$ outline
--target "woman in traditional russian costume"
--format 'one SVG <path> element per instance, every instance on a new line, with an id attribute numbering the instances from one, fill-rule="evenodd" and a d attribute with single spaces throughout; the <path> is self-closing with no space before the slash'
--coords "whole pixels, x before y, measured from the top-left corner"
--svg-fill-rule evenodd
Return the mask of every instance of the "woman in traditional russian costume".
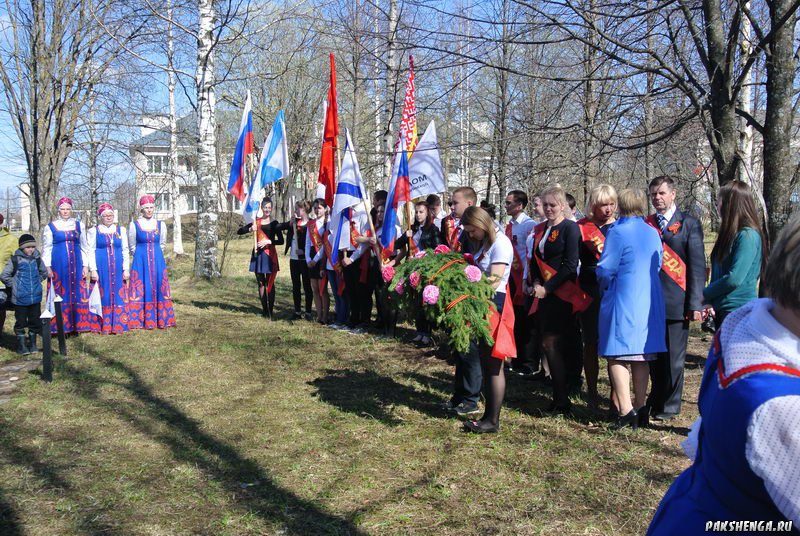
<path id="1" fill-rule="evenodd" d="M 58 218 L 44 227 L 42 245 L 42 259 L 48 271 L 49 285 L 53 286 L 56 294 L 62 298 L 62 314 L 64 322 L 64 332 L 67 334 L 91 331 L 90 315 L 88 307 L 89 287 L 87 283 L 88 267 L 86 260 L 88 253 L 86 238 L 81 222 L 72 217 L 73 203 L 69 197 L 62 197 L 58 203 Z M 52 322 L 51 331 L 56 333 L 56 323 Z"/>
<path id="2" fill-rule="evenodd" d="M 129 279 L 129 268 L 130 264 L 128 238 L 124 227 L 114 224 L 114 210 L 111 204 L 103 203 L 98 207 L 99 223 L 87 232 L 87 241 L 89 249 L 88 262 L 92 281 L 98 283 L 102 305 L 102 317 L 93 314 L 91 321 L 92 331 L 105 334 L 127 332 L 130 328 L 129 304 L 127 283 Z"/>
<path id="3" fill-rule="evenodd" d="M 141 216 L 128 227 L 128 241 L 132 257 L 129 293 L 130 329 L 162 329 L 176 326 L 166 264 L 163 252 L 166 244 L 166 225 L 154 218 L 155 200 L 153 196 L 145 195 L 139 201 Z"/>
<path id="4" fill-rule="evenodd" d="M 762 286 L 769 298 L 752 300 L 731 312 L 716 334 L 706 363 L 698 400 L 700 415 L 683 446 L 694 463 L 673 482 L 656 512 L 647 534 L 652 536 L 693 535 L 718 530 L 726 524 L 729 531 L 735 528 L 729 522 L 747 522 L 747 528 L 737 528 L 756 534 L 778 531 L 797 534 L 800 523 L 800 373 L 800 237 L 800 215 L 796 214 L 785 226 L 776 241 L 762 278 Z"/>
<path id="5" fill-rule="evenodd" d="M 258 285 L 260 302 L 262 306 L 262 316 L 272 319 L 275 300 L 275 288 L 274 284 L 279 270 L 278 252 L 276 246 L 284 244 L 283 236 L 279 228 L 281 223 L 272 219 L 272 210 L 273 206 L 272 199 L 267 196 L 261 202 L 262 217 L 256 219 L 253 223 L 242 226 L 238 231 L 239 235 L 255 232 L 256 236 L 255 240 L 256 244 L 251 253 L 249 271 L 255 274 Z"/>

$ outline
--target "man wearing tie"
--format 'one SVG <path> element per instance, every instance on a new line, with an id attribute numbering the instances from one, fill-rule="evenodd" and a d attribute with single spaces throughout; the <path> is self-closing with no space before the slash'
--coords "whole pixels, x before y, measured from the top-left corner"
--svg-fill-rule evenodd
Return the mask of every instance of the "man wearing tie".
<path id="1" fill-rule="evenodd" d="M 684 369 L 690 321 L 701 321 L 702 298 L 706 269 L 702 225 L 697 219 L 679 210 L 675 203 L 676 196 L 674 180 L 668 176 L 660 176 L 652 180 L 649 185 L 650 200 L 657 214 L 647 217 L 647 222 L 659 231 L 664 248 L 664 255 L 660 277 L 666 309 L 667 333 L 667 352 L 658 354 L 657 360 L 650 364 L 652 388 L 647 403 L 650 414 L 655 420 L 669 420 L 680 413 L 682 392 L 684 380 Z"/>

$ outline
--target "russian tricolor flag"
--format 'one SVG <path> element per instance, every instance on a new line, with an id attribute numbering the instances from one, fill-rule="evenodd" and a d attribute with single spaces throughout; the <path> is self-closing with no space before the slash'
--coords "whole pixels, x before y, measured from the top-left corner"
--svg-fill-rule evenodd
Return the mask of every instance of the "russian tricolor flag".
<path id="1" fill-rule="evenodd" d="M 396 153 L 396 159 L 399 158 L 399 164 L 397 167 L 397 172 L 391 185 L 386 204 L 383 225 L 381 235 L 381 243 L 384 249 L 390 248 L 396 237 L 396 227 L 398 219 L 398 209 L 401 203 L 406 202 L 410 202 L 410 184 L 408 166 L 408 159 L 407 148 L 404 135 L 400 144 L 398 153 Z"/>
<path id="2" fill-rule="evenodd" d="M 248 90 L 244 109 L 231 168 L 230 176 L 227 189 L 229 193 L 241 201 L 245 200 L 244 178 L 246 174 L 246 169 L 247 156 L 253 153 L 253 129 L 250 91 Z"/>

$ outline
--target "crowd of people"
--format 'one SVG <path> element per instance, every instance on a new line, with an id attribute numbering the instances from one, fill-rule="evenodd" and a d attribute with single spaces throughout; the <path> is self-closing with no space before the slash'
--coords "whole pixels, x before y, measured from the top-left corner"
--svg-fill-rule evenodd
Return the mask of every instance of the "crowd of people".
<path id="1" fill-rule="evenodd" d="M 5 320 L 6 308 L 15 310 L 14 332 L 18 341 L 18 353 L 22 355 L 38 352 L 37 337 L 42 332 L 41 304 L 45 291 L 60 299 L 64 333 L 68 335 L 87 332 L 106 334 L 126 332 L 133 329 L 161 329 L 174 326 L 175 321 L 166 263 L 163 252 L 166 242 L 166 225 L 154 219 L 155 203 L 153 196 L 143 196 L 139 202 L 141 216 L 127 227 L 114 224 L 115 210 L 109 203 L 102 203 L 97 209 L 99 224 L 89 229 L 73 216 L 73 201 L 65 196 L 58 201 L 58 217 L 44 227 L 41 245 L 31 234 L 23 234 L 18 240 L 18 249 L 12 250 L 14 238 L 5 227 L 0 235 L 0 260 L 7 259 L 0 278 L 5 287 L 3 294 L 6 298 L 0 320 L 0 331 Z M 52 333 L 58 331 L 57 322 L 51 322 Z M 46 290 L 42 282 L 47 279 Z"/>
<path id="2" fill-rule="evenodd" d="M 494 289 L 493 307 L 500 313 L 513 307 L 516 358 L 499 357 L 484 343 L 472 340 L 467 351 L 453 353 L 455 373 L 447 410 L 465 417 L 478 413 L 481 395 L 485 402 L 481 418 L 463 422 L 466 432 L 498 433 L 507 373 L 551 384 L 553 397 L 547 412 L 567 414 L 584 381 L 588 405 L 598 408 L 602 398 L 598 386 L 601 357 L 606 362 L 610 386 L 611 429 L 647 427 L 652 420 L 667 421 L 680 414 L 690 322 L 713 321 L 716 330 L 699 393 L 700 415 L 684 447 L 694 462 L 673 484 L 659 507 L 648 533 L 656 535 L 705 529 L 709 519 L 800 520 L 800 438 L 800 269 L 800 214 L 789 221 L 769 254 L 753 192 L 747 184 L 735 181 L 722 186 L 716 200 L 721 224 L 707 265 L 701 221 L 677 207 L 676 181 L 664 175 L 650 181 L 648 195 L 632 188 L 618 193 L 609 184 L 598 185 L 588 196 L 585 216 L 577 218 L 574 199 L 558 186 L 549 186 L 529 201 L 527 193 L 513 189 L 505 198 L 506 225 L 499 224 L 490 204 L 479 205 L 475 190 L 466 186 L 453 191 L 446 212 L 437 194 L 414 204 L 413 223 L 406 232 L 397 226 L 391 248 L 381 247 L 386 191 L 374 193 L 371 212 L 352 211 L 348 245 L 334 256 L 334 233 L 324 199 L 296 203 L 291 221 L 275 221 L 269 196 L 261 202 L 261 217 L 239 229 L 239 234 L 255 233 L 249 269 L 256 275 L 262 315 L 273 318 L 279 260 L 277 247 L 283 245 L 289 257 L 295 320 L 315 321 L 334 329 L 363 334 L 375 322 L 385 336 L 394 336 L 398 316 L 380 272 L 386 266 L 395 266 L 423 250 L 446 246 L 480 269 Z M 166 226 L 154 218 L 154 198 L 140 198 L 141 217 L 125 228 L 114 223 L 114 208 L 106 202 L 97 207 L 99 223 L 88 231 L 73 216 L 73 202 L 66 197 L 58 201 L 58 218 L 44 227 L 41 245 L 28 233 L 17 239 L 5 228 L 0 228 L 0 259 L 8 259 L 0 276 L 0 331 L 8 308 L 15 310 L 19 354 L 36 352 L 44 285 L 61 298 L 64 332 L 122 333 L 134 329 L 161 329 L 175 325 L 165 260 Z M 419 314 L 412 342 L 422 347 L 431 346 L 436 326 Z M 99 294 L 100 306 L 92 307 L 94 292 Z M 759 282 L 767 297 L 759 299 Z"/>
<path id="3" fill-rule="evenodd" d="M 353 333 L 366 333 L 376 303 L 376 325 L 388 336 L 393 336 L 398 314 L 388 302 L 380 272 L 383 266 L 397 265 L 420 250 L 443 245 L 469 255 L 496 287 L 496 308 L 503 309 L 507 292 L 514 310 L 517 357 L 499 366 L 477 342 L 467 352 L 455 354 L 454 390 L 446 408 L 464 417 L 477 412 L 481 394 L 486 399 L 484 418 L 466 423 L 467 430 L 478 432 L 497 432 L 506 374 L 529 377 L 552 385 L 551 412 L 571 413 L 571 398 L 580 393 L 585 378 L 585 395 L 591 407 L 599 406 L 598 378 L 600 357 L 606 361 L 611 387 L 612 428 L 648 426 L 650 420 L 669 421 L 681 412 L 684 369 L 690 323 L 714 318 L 719 326 L 731 311 L 757 297 L 757 286 L 766 252 L 758 214 L 750 187 L 737 181 L 722 187 L 717 200 L 722 224 L 712 254 L 708 286 L 702 223 L 676 206 L 676 181 L 663 175 L 649 183 L 650 212 L 645 192 L 628 190 L 618 193 L 608 184 L 598 185 L 588 197 L 585 217 L 577 218 L 574 198 L 555 185 L 545 189 L 532 199 L 532 213 L 527 215 L 528 195 L 519 189 L 507 193 L 504 209 L 510 220 L 503 226 L 496 220 L 493 206 L 479 203 L 475 191 L 467 186 L 454 190 L 445 212 L 437 194 L 414 203 L 413 223 L 408 230 L 394 229 L 397 237 L 390 248 L 380 247 L 386 191 L 374 193 L 371 213 L 353 210 L 349 243 L 333 262 L 333 231 L 324 199 L 297 203 L 291 221 L 282 223 L 272 219 L 272 199 L 264 198 L 261 218 L 239 230 L 240 235 L 256 231 L 250 266 L 258 281 L 263 316 L 273 317 L 279 245 L 285 244 L 290 260 L 295 320 L 303 318 Z M 431 346 L 434 327 L 421 315 L 413 320 L 416 332 L 412 342 L 421 346 Z M 334 303 L 334 314 L 329 313 L 330 293 Z"/>

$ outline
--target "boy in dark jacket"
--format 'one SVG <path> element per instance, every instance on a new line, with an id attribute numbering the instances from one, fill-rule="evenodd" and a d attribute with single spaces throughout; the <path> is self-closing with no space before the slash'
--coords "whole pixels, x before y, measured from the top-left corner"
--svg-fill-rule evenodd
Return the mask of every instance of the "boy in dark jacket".
<path id="1" fill-rule="evenodd" d="M 36 340 L 37 335 L 41 333 L 42 325 L 40 318 L 40 310 L 43 293 L 42 282 L 47 276 L 47 271 L 37 248 L 36 238 L 29 234 L 23 234 L 19 240 L 19 247 L 0 274 L 0 279 L 6 286 L 12 288 L 12 294 L 11 298 L 15 308 L 16 319 L 14 329 L 19 345 L 18 354 L 23 355 L 38 352 Z M 27 342 L 25 332 L 26 327 L 28 331 Z"/>

